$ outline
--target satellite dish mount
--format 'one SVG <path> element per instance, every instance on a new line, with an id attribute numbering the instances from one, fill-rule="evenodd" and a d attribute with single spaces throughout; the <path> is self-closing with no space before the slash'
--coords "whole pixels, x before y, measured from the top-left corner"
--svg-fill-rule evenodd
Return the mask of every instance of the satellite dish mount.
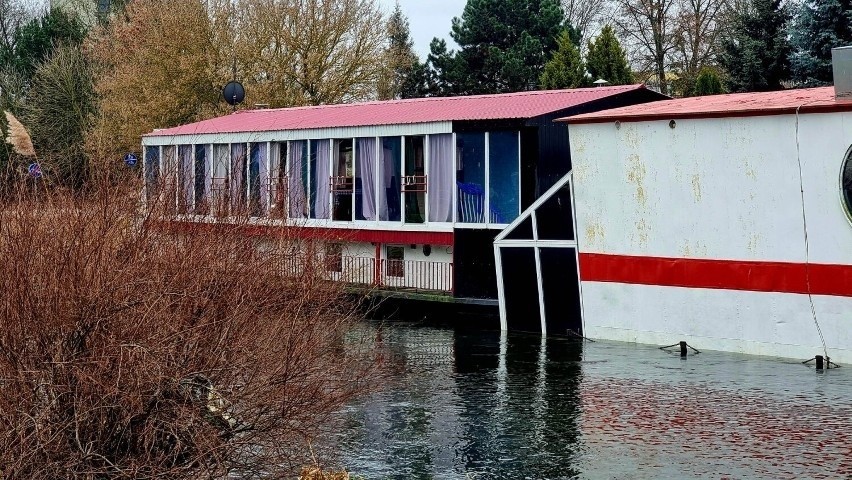
<path id="1" fill-rule="evenodd" d="M 243 102 L 245 98 L 245 91 L 243 86 L 240 82 L 236 81 L 236 61 L 234 58 L 233 71 L 233 80 L 223 87 L 223 97 L 228 104 L 232 106 L 232 110 L 235 111 L 236 105 Z"/>

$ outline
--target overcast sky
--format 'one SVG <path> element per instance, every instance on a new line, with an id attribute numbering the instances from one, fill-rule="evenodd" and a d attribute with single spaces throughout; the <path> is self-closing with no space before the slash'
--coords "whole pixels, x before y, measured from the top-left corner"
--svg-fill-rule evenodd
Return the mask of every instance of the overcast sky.
<path id="1" fill-rule="evenodd" d="M 412 37 L 416 53 L 424 60 L 429 51 L 429 45 L 433 37 L 444 38 L 451 49 L 458 48 L 449 35 L 452 18 L 461 16 L 466 0 L 399 0 L 400 6 L 404 14 L 408 17 Z M 377 0 L 388 13 L 392 12 L 396 0 Z"/>

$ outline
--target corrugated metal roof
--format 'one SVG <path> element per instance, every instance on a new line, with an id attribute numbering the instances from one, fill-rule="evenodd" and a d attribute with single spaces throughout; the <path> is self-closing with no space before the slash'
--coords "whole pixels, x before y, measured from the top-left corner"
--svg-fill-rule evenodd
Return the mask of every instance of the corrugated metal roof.
<path id="1" fill-rule="evenodd" d="M 274 109 L 242 110 L 229 115 L 167 129 L 156 130 L 145 136 L 185 135 L 315 129 L 324 128 L 408 124 L 448 121 L 509 119 L 526 119 L 572 107 L 625 92 L 644 89 L 644 85 L 599 87 L 564 90 L 538 91 L 458 97 L 436 97 L 416 99 Z"/>
<path id="2" fill-rule="evenodd" d="M 773 115 L 794 113 L 798 110 L 803 113 L 842 111 L 852 111 L 852 101 L 836 101 L 833 87 L 814 88 L 767 92 L 729 94 L 666 100 L 578 115 L 560 119 L 571 124 L 608 122 L 613 121 L 640 121 L 683 118 L 711 118 Z"/>

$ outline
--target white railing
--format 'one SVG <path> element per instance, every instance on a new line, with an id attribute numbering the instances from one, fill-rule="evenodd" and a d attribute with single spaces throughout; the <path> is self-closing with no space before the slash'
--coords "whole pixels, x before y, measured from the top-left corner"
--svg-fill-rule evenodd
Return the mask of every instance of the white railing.
<path id="1" fill-rule="evenodd" d="M 315 260 L 313 265 L 305 265 L 309 260 L 303 256 L 289 256 L 280 258 L 279 265 L 282 273 L 291 276 L 298 276 L 314 268 L 324 273 L 324 278 L 351 284 L 368 285 L 383 288 L 406 289 L 416 291 L 430 291 L 453 292 L 453 264 L 448 262 L 434 262 L 428 261 L 376 259 L 372 257 L 327 257 Z"/>

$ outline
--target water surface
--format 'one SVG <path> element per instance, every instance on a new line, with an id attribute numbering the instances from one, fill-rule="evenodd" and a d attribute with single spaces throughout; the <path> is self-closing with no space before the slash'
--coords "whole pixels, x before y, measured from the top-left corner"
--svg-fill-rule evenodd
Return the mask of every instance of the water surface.
<path id="1" fill-rule="evenodd" d="M 795 361 L 711 352 L 683 359 L 650 346 L 550 338 L 396 324 L 384 327 L 375 341 L 389 352 L 388 365 L 395 370 L 394 380 L 377 393 L 346 409 L 342 462 L 353 474 L 366 478 L 509 478 L 552 479 L 575 478 L 852 478 L 852 365 L 820 373 Z"/>

